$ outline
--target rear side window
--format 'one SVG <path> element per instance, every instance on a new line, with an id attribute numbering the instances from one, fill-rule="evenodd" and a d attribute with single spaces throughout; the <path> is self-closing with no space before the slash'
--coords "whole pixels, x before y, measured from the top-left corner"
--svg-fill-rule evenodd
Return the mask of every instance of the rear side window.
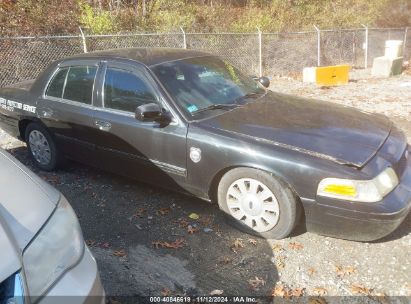
<path id="1" fill-rule="evenodd" d="M 63 88 L 67 73 L 68 69 L 69 68 L 63 68 L 65 69 L 61 69 L 57 72 L 52 80 L 49 85 L 46 94 L 46 96 L 48 96 L 60 98 L 62 97 Z"/>
<path id="2" fill-rule="evenodd" d="M 93 66 L 78 66 L 74 67 L 70 67 L 68 71 L 66 85 L 63 91 L 63 98 L 69 100 L 91 105 L 92 103 L 92 97 L 95 75 L 96 75 L 97 67 Z"/>
<path id="3" fill-rule="evenodd" d="M 120 110 L 130 112 L 134 112 L 138 106 L 149 103 L 157 102 L 157 99 L 153 89 L 145 78 L 129 71 L 113 68 L 108 68 L 106 72 L 104 87 L 104 107 L 107 108 Z"/>

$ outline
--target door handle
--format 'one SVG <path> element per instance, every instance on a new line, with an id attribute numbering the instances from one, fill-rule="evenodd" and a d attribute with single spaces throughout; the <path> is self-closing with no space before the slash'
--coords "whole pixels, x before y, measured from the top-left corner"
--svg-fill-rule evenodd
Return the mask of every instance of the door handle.
<path id="1" fill-rule="evenodd" d="M 105 131 L 109 131 L 110 130 L 112 126 L 111 123 L 105 121 L 97 120 L 95 122 L 95 126 L 97 126 L 99 130 Z"/>

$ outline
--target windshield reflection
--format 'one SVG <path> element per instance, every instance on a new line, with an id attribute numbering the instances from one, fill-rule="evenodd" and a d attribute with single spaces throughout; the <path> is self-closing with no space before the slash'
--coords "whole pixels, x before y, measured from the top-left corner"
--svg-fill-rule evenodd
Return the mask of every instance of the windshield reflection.
<path id="1" fill-rule="evenodd" d="M 185 112 L 194 115 L 198 112 L 202 112 L 207 110 L 224 109 L 229 109 L 233 107 L 223 107 L 226 105 L 241 104 L 244 99 L 258 96 L 266 92 L 262 85 L 250 77 L 243 74 L 231 64 L 224 60 L 210 56 L 185 59 L 161 64 L 156 66 L 152 69 L 170 95 Z"/>

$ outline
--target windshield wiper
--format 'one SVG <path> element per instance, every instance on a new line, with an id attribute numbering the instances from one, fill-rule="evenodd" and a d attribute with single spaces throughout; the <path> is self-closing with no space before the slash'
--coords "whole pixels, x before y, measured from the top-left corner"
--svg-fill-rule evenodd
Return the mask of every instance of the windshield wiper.
<path id="1" fill-rule="evenodd" d="M 239 97 L 236 99 L 235 100 L 236 104 L 237 103 L 242 100 L 244 100 L 250 98 L 255 98 L 265 95 L 266 92 L 259 93 L 257 92 L 251 92 Z"/>
<path id="2" fill-rule="evenodd" d="M 228 104 L 213 104 L 204 108 L 202 108 L 191 113 L 193 115 L 198 114 L 198 113 L 210 110 L 221 109 L 231 109 L 239 106 L 239 104 L 235 103 L 232 103 Z"/>

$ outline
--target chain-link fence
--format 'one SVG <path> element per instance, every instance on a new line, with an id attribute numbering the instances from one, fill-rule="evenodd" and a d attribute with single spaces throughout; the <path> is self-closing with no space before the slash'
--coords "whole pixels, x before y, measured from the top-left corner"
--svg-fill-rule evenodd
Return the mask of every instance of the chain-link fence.
<path id="1" fill-rule="evenodd" d="M 49 65 L 53 61 L 68 56 L 83 52 L 82 42 L 80 36 L 68 36 L 64 37 L 47 37 L 25 38 L 20 38 L 0 39 L 0 87 L 17 82 L 34 78 Z"/>
<path id="2" fill-rule="evenodd" d="M 187 41 L 187 48 L 202 50 L 222 57 L 230 61 L 239 68 L 248 73 L 258 75 L 259 61 L 258 35 L 254 34 L 223 33 L 213 34 L 199 33 L 186 33 Z"/>
<path id="3" fill-rule="evenodd" d="M 109 49 L 120 48 L 143 47 L 159 47 L 182 48 L 184 47 L 183 40 L 183 33 L 165 33 L 163 34 L 134 34 L 112 35 L 101 35 L 85 36 L 86 44 L 88 51 L 93 51 Z"/>
<path id="4" fill-rule="evenodd" d="M 68 36 L 0 38 L 0 87 L 37 77 L 40 72 L 54 60 L 86 51 L 92 51 L 117 48 L 136 47 L 160 47 L 183 48 L 204 50 L 227 59 L 250 75 L 294 75 L 301 72 L 304 67 L 322 65 L 348 64 L 355 68 L 371 67 L 374 57 L 384 56 L 385 40 L 402 40 L 404 44 L 403 51 L 406 60 L 411 56 L 411 31 L 406 28 L 364 28 L 357 29 L 317 30 L 306 32 L 284 33 L 186 33 L 182 30 L 175 33 L 140 34 L 96 35 L 78 35 Z"/>
<path id="5" fill-rule="evenodd" d="M 264 75 L 284 75 L 297 73 L 301 72 L 303 67 L 313 66 L 317 65 L 317 32 L 301 32 L 299 33 L 262 33 L 262 70 Z"/>

